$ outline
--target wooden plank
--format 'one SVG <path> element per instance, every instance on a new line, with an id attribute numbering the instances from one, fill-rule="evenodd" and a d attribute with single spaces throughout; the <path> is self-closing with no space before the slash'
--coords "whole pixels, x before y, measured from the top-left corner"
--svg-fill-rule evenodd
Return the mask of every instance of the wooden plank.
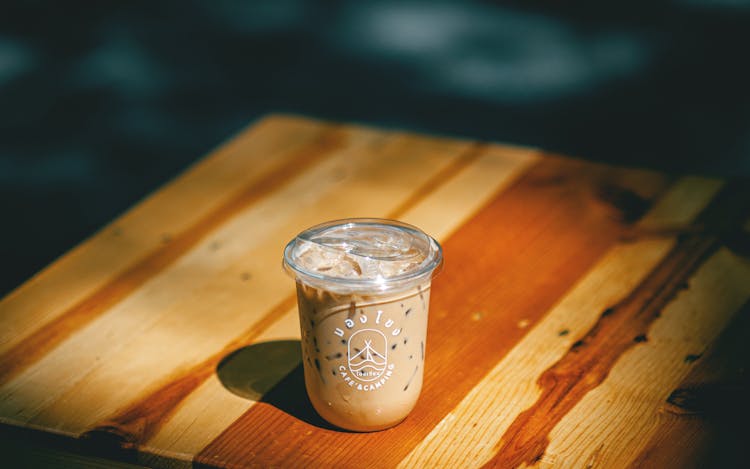
<path id="1" fill-rule="evenodd" d="M 659 409 L 669 392 L 685 377 L 694 363 L 684 358 L 702 351 L 714 340 L 750 295 L 750 267 L 743 260 L 726 249 L 727 240 L 734 238 L 750 208 L 750 191 L 743 183 L 732 183 L 723 189 L 699 217 L 693 228 L 680 235 L 672 254 L 682 249 L 685 257 L 691 243 L 707 246 L 706 260 L 696 266 L 682 284 L 678 284 L 680 274 L 674 270 L 667 280 L 676 288 L 674 299 L 663 308 L 655 307 L 654 300 L 647 306 L 657 312 L 651 326 L 610 372 L 604 386 L 589 394 L 565 417 L 550 435 L 549 454 L 572 466 L 593 461 L 606 466 L 626 466 L 637 456 L 657 427 Z M 669 284 L 656 290 L 655 298 L 669 293 Z M 623 441 L 614 446 L 610 441 Z M 603 423 L 610 424 L 605 430 Z M 586 435 L 584 444 L 581 435 Z"/>
<path id="2" fill-rule="evenodd" d="M 279 255 L 285 242 L 302 228 L 323 219 L 333 219 L 365 213 L 384 216 L 389 205 L 395 207 L 416 188 L 447 166 L 470 145 L 463 143 L 449 143 L 409 136 L 392 136 L 383 148 L 372 146 L 380 135 L 370 132 L 350 131 L 349 144 L 277 189 L 215 229 L 200 243 L 171 266 L 88 327 L 80 331 L 0 391 L 0 410 L 16 420 L 78 435 L 111 416 L 127 402 L 137 401 L 165 383 L 180 382 L 186 371 L 196 372 L 193 364 L 219 361 L 215 354 L 225 349 L 238 331 L 249 326 L 247 341 L 263 328 L 254 323 L 260 321 L 268 323 L 276 307 L 282 311 L 294 304 L 293 285 L 278 267 Z M 88 373 L 71 376 L 66 364 L 72 361 L 82 364 Z M 243 271 L 255 274 L 255 281 L 240 282 Z M 214 365 L 198 367 L 210 375 Z M 289 202 L 299 199 L 299 194 L 306 195 L 300 205 Z M 348 174 L 343 178 L 334 178 L 343 168 Z M 374 186 L 378 188 L 378 198 L 371 197 Z M 160 402 L 161 411 L 167 412 L 166 403 Z M 382 180 L 389 181 L 390 188 L 377 182 Z"/>
<path id="3" fill-rule="evenodd" d="M 284 406 L 282 385 L 275 395 L 267 396 L 276 406 L 263 403 L 254 406 L 197 457 L 198 463 L 231 465 L 252 459 L 261 465 L 325 466 L 376 460 L 385 466 L 396 465 L 450 411 L 483 376 L 526 332 L 515 326 L 522 320 L 531 327 L 619 237 L 630 220 L 637 219 L 666 185 L 667 180 L 652 173 L 623 171 L 586 163 L 547 157 L 460 228 L 445 242 L 446 270 L 434 284 L 424 389 L 418 406 L 405 422 L 390 430 L 376 434 L 340 434 L 310 424 L 279 409 Z M 485 314 L 481 324 L 470 319 L 478 312 Z M 465 366 L 457 358 L 471 356 L 471 367 Z M 492 240 L 479 250 L 477 240 Z M 290 402 L 286 402 L 292 411 L 300 411 Z"/>
<path id="4" fill-rule="evenodd" d="M 736 311 L 750 304 L 749 190 L 741 183 L 685 177 L 678 180 L 655 172 L 611 167 L 512 147 L 414 135 L 276 116 L 257 124 L 82 244 L 0 302 L 0 421 L 27 428 L 30 435 L 57 434 L 81 465 L 93 461 L 79 456 L 83 449 L 151 467 L 223 466 L 348 467 L 376 463 L 386 467 L 638 466 L 683 467 L 701 461 L 732 461 L 709 443 L 721 435 L 726 412 L 716 418 L 710 390 L 745 383 L 729 357 L 741 349 L 746 313 Z M 278 266 L 282 245 L 298 231 L 322 220 L 354 216 L 385 216 L 415 223 L 445 243 L 446 267 L 434 283 L 424 390 L 417 407 L 401 426 L 365 435 L 336 431 L 314 414 L 304 394 L 293 283 Z M 69 455 L 51 451 L 48 455 L 63 464 Z"/>
<path id="5" fill-rule="evenodd" d="M 618 243 L 497 365 L 470 392 L 400 464 L 405 467 L 452 467 L 481 465 L 491 459 L 501 438 L 516 418 L 539 398 L 541 390 L 536 382 L 543 373 L 561 359 L 574 343 L 594 325 L 602 312 L 627 296 L 667 253 L 674 243 L 673 236 Z M 660 227 L 684 226 L 690 223 L 712 198 L 721 185 L 716 181 L 694 178 L 684 178 L 673 185 L 670 189 L 637 225 L 636 230 L 658 231 Z"/>
<path id="6" fill-rule="evenodd" d="M 750 271 L 723 249 L 710 258 L 690 279 L 691 288 L 683 292 L 664 311 L 648 332 L 648 340 L 629 351 L 612 370 L 605 383 L 586 397 L 562 419 L 550 436 L 547 459 L 565 467 L 577 467 L 591 463 L 607 467 L 627 467 L 658 429 L 659 411 L 670 390 L 685 377 L 692 365 L 685 357 L 705 349 L 706 345 L 716 338 L 732 316 L 750 296 L 750 284 L 745 281 Z M 669 467 L 684 467 L 681 463 Z"/>
<path id="7" fill-rule="evenodd" d="M 186 467 L 192 465 L 192 459 L 198 452 L 262 397 L 260 393 L 245 392 L 240 394 L 235 390 L 227 389 L 230 384 L 225 378 L 223 383 L 217 373 L 212 373 L 207 379 L 183 400 L 175 410 L 174 414 L 164 420 L 153 437 L 141 445 L 139 458 L 145 464 L 160 467 L 164 464 L 154 462 L 154 456 L 183 462 Z M 252 350 L 254 344 L 266 344 L 276 341 L 293 341 L 299 356 L 299 324 L 296 305 L 280 316 L 278 320 L 271 325 L 254 340 L 235 352 L 245 354 L 249 351 L 251 355 L 249 360 L 267 361 L 256 356 Z M 298 356 L 291 367 L 277 365 L 273 370 L 275 377 L 274 381 L 279 382 L 289 373 L 290 369 L 299 364 Z M 237 381 L 252 379 L 252 373 L 245 370 L 246 376 L 236 377 Z M 264 378 L 269 380 L 269 375 L 265 373 Z"/>
<path id="8" fill-rule="evenodd" d="M 303 171 L 311 161 L 342 144 L 336 129 L 304 120 L 280 118 L 271 118 L 262 122 L 236 141 L 223 146 L 215 154 L 92 237 L 3 299 L 0 305 L 0 383 L 6 382 L 67 338 L 70 334 L 98 317 L 148 279 L 170 264 L 205 235 L 203 230 L 220 223 L 241 205 L 254 201 L 288 172 Z"/>
<path id="9" fill-rule="evenodd" d="M 744 427 L 750 410 L 745 402 L 749 389 L 746 371 L 750 361 L 750 344 L 747 340 L 750 335 L 750 302 L 746 304 L 705 352 L 687 354 L 682 361 L 688 364 L 695 362 L 689 373 L 661 404 L 656 413 L 656 429 L 652 431 L 648 442 L 633 461 L 631 467 L 707 467 L 713 465 L 717 467 L 727 467 L 740 466 L 744 458 Z"/>
<path id="10" fill-rule="evenodd" d="M 400 219 L 416 224 L 440 239 L 444 238 L 470 216 L 494 194 L 509 184 L 522 171 L 536 161 L 535 151 L 531 150 L 494 145 L 483 148 L 474 162 L 459 171 L 452 167 L 451 177 L 426 197 L 413 203 L 406 212 L 403 204 L 395 209 L 401 212 Z M 250 400 L 237 400 L 235 396 L 227 396 L 219 381 L 211 377 L 203 386 L 192 393 L 178 411 L 144 447 L 144 451 L 158 453 L 160 448 L 168 448 L 172 456 L 182 458 L 196 454 L 253 404 Z M 288 338 L 299 338 L 296 306 L 290 310 L 253 342 L 260 342 Z"/>
<path id="11" fill-rule="evenodd" d="M 722 234 L 741 218 L 749 192 L 743 194 L 742 187 L 732 185 L 723 190 L 699 216 L 695 224 L 713 232 L 709 234 L 691 229 L 678 238 L 674 246 L 645 279 L 621 301 L 602 312 L 596 324 L 556 363 L 542 374 L 537 381 L 543 391 L 535 403 L 516 418 L 504 435 L 488 467 L 515 467 L 521 464 L 534 464 L 543 457 L 549 444 L 551 430 L 564 419 L 570 418 L 569 413 L 607 378 L 615 363 L 637 344 L 647 341 L 648 330 L 696 272 L 721 246 Z"/>

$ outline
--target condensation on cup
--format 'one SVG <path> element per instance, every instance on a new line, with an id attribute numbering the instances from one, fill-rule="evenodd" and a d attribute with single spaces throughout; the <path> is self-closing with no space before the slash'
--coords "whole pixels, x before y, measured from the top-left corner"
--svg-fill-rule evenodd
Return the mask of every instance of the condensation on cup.
<path id="1" fill-rule="evenodd" d="M 422 387 L 431 281 L 443 264 L 442 249 L 435 240 L 416 227 L 398 221 L 378 219 L 347 219 L 328 222 L 307 229 L 289 242 L 284 251 L 284 269 L 295 278 L 297 287 L 303 364 L 306 389 L 313 406 L 320 416 L 337 427 L 355 431 L 375 431 L 391 427 L 401 422 L 415 406 Z"/>

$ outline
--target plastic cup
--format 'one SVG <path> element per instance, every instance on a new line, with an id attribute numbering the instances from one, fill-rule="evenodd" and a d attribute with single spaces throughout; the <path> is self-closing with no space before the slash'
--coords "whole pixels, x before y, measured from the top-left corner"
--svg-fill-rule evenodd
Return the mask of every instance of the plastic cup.
<path id="1" fill-rule="evenodd" d="M 305 230 L 286 245 L 283 266 L 295 278 L 297 287 L 303 364 L 306 389 L 312 405 L 322 418 L 340 428 L 356 431 L 375 431 L 391 427 L 401 422 L 415 406 L 422 387 L 431 280 L 443 264 L 442 249 L 436 241 L 416 227 L 396 221 L 380 219 L 348 219 L 328 222 Z"/>

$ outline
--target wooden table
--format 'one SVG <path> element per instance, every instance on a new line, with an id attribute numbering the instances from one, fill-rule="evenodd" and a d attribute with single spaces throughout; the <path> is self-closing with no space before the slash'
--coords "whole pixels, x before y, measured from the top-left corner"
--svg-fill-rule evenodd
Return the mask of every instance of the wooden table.
<path id="1" fill-rule="evenodd" d="M 704 458 L 732 455 L 731 425 L 745 396 L 750 307 L 749 222 L 750 184 L 621 168 L 547 154 L 539 150 L 424 136 L 283 116 L 262 119 L 28 281 L 0 302 L 0 413 L 5 433 L 46 440 L 44 434 L 84 452 L 112 450 L 108 455 L 151 466 L 406 467 L 689 467 Z M 359 216 L 396 218 L 419 226 L 443 242 L 446 266 L 433 285 L 424 387 L 417 407 L 403 424 L 384 432 L 361 434 L 336 431 L 323 426 L 305 398 L 299 359 L 299 333 L 293 282 L 280 269 L 282 246 L 300 230 L 324 220 Z"/>

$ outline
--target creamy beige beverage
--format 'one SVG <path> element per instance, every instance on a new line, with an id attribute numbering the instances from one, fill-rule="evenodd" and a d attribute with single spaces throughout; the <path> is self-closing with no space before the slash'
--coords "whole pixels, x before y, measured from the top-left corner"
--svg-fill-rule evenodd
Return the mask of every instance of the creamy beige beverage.
<path id="1" fill-rule="evenodd" d="M 443 260 L 438 243 L 415 227 L 390 220 L 353 219 L 327 223 L 309 229 L 290 242 L 285 251 L 285 267 L 296 277 L 302 342 L 302 351 L 306 388 L 313 406 L 322 417 L 336 426 L 357 431 L 372 431 L 387 428 L 401 422 L 415 406 L 422 386 L 431 279 Z"/>

